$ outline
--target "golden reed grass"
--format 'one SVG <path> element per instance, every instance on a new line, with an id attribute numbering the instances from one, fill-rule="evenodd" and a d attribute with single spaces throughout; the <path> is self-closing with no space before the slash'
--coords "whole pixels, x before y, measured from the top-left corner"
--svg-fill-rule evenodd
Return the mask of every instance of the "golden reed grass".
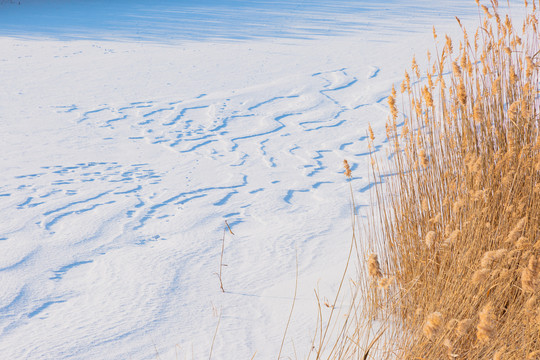
<path id="1" fill-rule="evenodd" d="M 396 125 L 399 115 L 395 90 L 389 97 L 390 116 L 387 125 L 387 136 L 394 156 L 384 163 L 377 161 L 373 168 L 376 179 L 385 169 L 396 174 L 377 190 L 376 197 L 381 210 L 378 239 L 384 239 L 384 245 L 378 254 L 369 258 L 367 266 L 370 276 L 381 276 L 374 269 L 374 259 L 386 264 L 388 276 L 394 276 L 397 295 L 379 302 L 381 313 L 393 314 L 387 318 L 392 330 L 388 332 L 384 346 L 386 356 L 402 359 L 532 359 L 540 356 L 540 196 L 539 79 L 540 52 L 538 20 L 539 1 L 525 2 L 526 14 L 522 26 L 514 25 L 510 17 L 501 14 L 497 1 L 493 0 L 488 5 L 478 4 L 483 17 L 481 26 L 471 36 L 462 26 L 463 36 L 457 43 L 448 36 L 435 58 L 428 54 L 428 71 L 422 74 L 415 59 L 401 86 L 401 103 L 405 104 L 403 128 Z M 372 290 L 380 295 L 380 288 Z"/>
<path id="2" fill-rule="evenodd" d="M 477 0 L 482 23 L 474 33 L 468 33 L 459 20 L 464 36 L 458 42 L 445 35 L 444 40 L 432 29 L 439 52 L 434 56 L 428 53 L 428 69 L 423 74 L 415 58 L 400 87 L 400 96 L 393 87 L 388 100 L 390 113 L 385 131 L 393 154 L 381 162 L 372 156 L 372 167 L 375 184 L 373 195 L 379 206 L 372 213 L 375 222 L 368 225 L 371 249 L 356 251 L 369 281 L 358 281 L 355 294 L 362 293 L 363 305 L 350 305 L 355 318 L 347 318 L 345 326 L 339 332 L 329 359 L 540 359 L 540 98 L 539 94 L 540 32 L 538 25 L 540 0 L 525 2 L 523 24 L 514 24 L 510 16 L 501 14 L 497 0 L 484 5 Z M 370 147 L 374 140 L 373 131 L 369 128 Z M 350 178 L 350 167 L 345 163 L 346 176 Z M 402 116 L 403 126 L 396 125 Z M 400 102 L 405 109 L 398 110 Z"/>

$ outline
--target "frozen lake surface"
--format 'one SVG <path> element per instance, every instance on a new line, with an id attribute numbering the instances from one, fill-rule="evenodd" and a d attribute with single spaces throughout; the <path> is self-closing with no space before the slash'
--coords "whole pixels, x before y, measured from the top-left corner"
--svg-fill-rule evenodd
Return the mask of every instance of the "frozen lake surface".
<path id="1" fill-rule="evenodd" d="M 422 0 L 407 2 L 392 0 L 381 2 L 364 0 L 354 1 L 337 1 L 310 0 L 300 1 L 224 0 L 179 1 L 167 0 L 152 1 L 134 0 L 107 1 L 103 0 L 75 1 L 52 1 L 26 0 L 19 4 L 4 4 L 0 16 L 0 32 L 5 35 L 24 36 L 44 36 L 61 39 L 115 39 L 160 42 L 168 43 L 186 39 L 197 40 L 214 40 L 218 39 L 237 40 L 264 38 L 315 38 L 321 36 L 336 36 L 361 32 L 376 33 L 393 33 L 404 30 L 408 32 L 429 28 L 440 20 L 446 20 L 451 14 L 457 16 L 470 15 L 471 6 L 469 1 L 441 1 L 437 2 Z"/>

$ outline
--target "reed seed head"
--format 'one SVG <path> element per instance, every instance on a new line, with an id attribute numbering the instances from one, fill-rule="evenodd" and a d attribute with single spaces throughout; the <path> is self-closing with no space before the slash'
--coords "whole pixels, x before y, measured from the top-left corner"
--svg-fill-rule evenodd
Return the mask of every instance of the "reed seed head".
<path id="1" fill-rule="evenodd" d="M 511 243 L 515 243 L 520 236 L 525 226 L 527 219 L 527 217 L 522 217 L 518 222 L 514 228 L 510 232 L 506 241 Z"/>
<path id="2" fill-rule="evenodd" d="M 495 262 L 505 256 L 508 251 L 505 249 L 498 249 L 500 250 L 489 251 L 485 253 L 484 254 L 481 260 L 481 267 L 484 268 L 490 268 L 493 264 Z"/>
<path id="3" fill-rule="evenodd" d="M 503 357 L 506 351 L 506 346 L 503 346 L 503 347 L 499 349 L 495 352 L 493 356 L 493 360 L 501 360 L 505 359 Z"/>
<path id="4" fill-rule="evenodd" d="M 518 249 L 523 250 L 531 247 L 531 243 L 529 242 L 527 237 L 523 237 L 523 236 L 519 238 L 518 239 L 515 244 L 516 249 Z"/>
<path id="5" fill-rule="evenodd" d="M 452 39 L 447 35 L 445 35 L 446 41 L 446 49 L 449 54 L 451 54 L 453 51 Z"/>
<path id="6" fill-rule="evenodd" d="M 343 163 L 345 170 L 344 174 L 345 174 L 346 177 L 350 179 L 352 177 L 352 173 L 350 167 L 350 166 L 347 160 L 344 160 Z"/>
<path id="7" fill-rule="evenodd" d="M 424 149 L 420 149 L 419 151 L 419 155 L 421 164 L 424 168 L 426 168 L 429 162 L 428 161 L 428 157 L 427 159 L 426 153 Z"/>
<path id="8" fill-rule="evenodd" d="M 454 318 L 449 321 L 448 322 L 445 327 L 447 331 L 451 332 L 455 330 L 457 327 L 460 321 Z"/>
<path id="9" fill-rule="evenodd" d="M 375 254 L 371 254 L 368 259 L 368 271 L 371 277 L 375 279 L 378 279 L 382 277 L 382 273 L 380 267 L 379 261 L 378 260 L 378 256 Z"/>
<path id="10" fill-rule="evenodd" d="M 483 112 L 481 108 L 481 102 L 477 101 L 474 106 L 473 113 L 473 118 L 477 124 L 480 124 L 483 120 Z"/>
<path id="11" fill-rule="evenodd" d="M 425 243 L 428 248 L 431 248 L 434 244 L 436 238 L 436 234 L 435 231 L 429 231 L 425 239 Z"/>
<path id="12" fill-rule="evenodd" d="M 531 312 L 535 311 L 537 308 L 538 298 L 536 295 L 532 295 L 525 303 L 525 310 L 530 313 Z"/>
<path id="13" fill-rule="evenodd" d="M 522 288 L 524 292 L 530 293 L 534 293 L 538 290 L 539 276 L 540 267 L 538 261 L 534 255 L 532 255 L 526 268 L 522 270 L 521 281 Z"/>
<path id="14" fill-rule="evenodd" d="M 459 240 L 461 236 L 461 230 L 457 229 L 453 231 L 452 232 L 449 237 L 445 240 L 445 245 L 449 245 L 453 244 Z"/>
<path id="15" fill-rule="evenodd" d="M 475 272 L 474 273 L 472 277 L 472 282 L 475 284 L 479 284 L 484 282 L 489 279 L 489 278 L 491 274 L 491 269 L 481 268 L 483 269 L 480 269 Z"/>
<path id="16" fill-rule="evenodd" d="M 510 120 L 516 122 L 518 117 L 520 101 L 515 101 L 509 106 L 508 111 L 508 115 Z"/>
<path id="17" fill-rule="evenodd" d="M 493 306 L 490 302 L 489 304 L 485 305 L 481 312 L 479 314 L 479 322 L 477 326 L 477 339 L 481 342 L 487 342 L 494 337 L 495 329 L 495 317 L 493 311 Z"/>
<path id="18" fill-rule="evenodd" d="M 368 128 L 370 140 L 373 141 L 375 140 L 375 138 L 371 125 L 369 124 Z"/>
<path id="19" fill-rule="evenodd" d="M 466 106 L 467 102 L 467 93 L 463 79 L 461 79 L 461 80 L 458 87 L 458 98 L 462 106 Z"/>
<path id="20" fill-rule="evenodd" d="M 387 290 L 391 285 L 395 279 L 394 277 L 385 277 L 380 279 L 378 284 L 381 289 Z"/>
<path id="21" fill-rule="evenodd" d="M 471 319 L 464 319 L 460 321 L 459 321 L 456 328 L 456 333 L 459 337 L 463 337 L 467 335 L 469 332 L 472 326 L 472 322 L 473 323 Z"/>
<path id="22" fill-rule="evenodd" d="M 423 333 L 426 337 L 430 339 L 439 332 L 442 327 L 442 314 L 439 312 L 434 312 L 430 314 L 429 314 L 427 318 L 426 322 L 423 327 Z"/>

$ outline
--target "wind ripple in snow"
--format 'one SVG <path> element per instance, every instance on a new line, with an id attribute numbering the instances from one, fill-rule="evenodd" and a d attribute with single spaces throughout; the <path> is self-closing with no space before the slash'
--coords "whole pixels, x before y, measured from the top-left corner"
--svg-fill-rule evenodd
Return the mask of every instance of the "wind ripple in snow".
<path id="1" fill-rule="evenodd" d="M 39 242 L 28 248 L 21 248 L 15 261 L 0 268 L 0 272 L 15 272 L 31 267 L 24 291 L 14 288 L 0 305 L 0 309 L 17 309 L 15 313 L 25 314 L 24 318 L 4 317 L 4 332 L 8 334 L 36 319 L 54 322 L 55 316 L 69 310 L 74 303 L 89 301 L 87 289 L 77 289 L 74 280 L 84 276 L 93 268 L 102 279 L 109 276 L 99 270 L 113 265 L 104 261 L 120 251 L 132 253 L 134 247 L 152 248 L 153 244 L 172 242 L 177 252 L 191 252 L 183 266 L 188 270 L 197 266 L 197 261 L 206 261 L 216 249 L 208 239 L 185 239 L 182 234 L 225 219 L 233 229 L 255 222 L 265 227 L 271 225 L 253 207 L 270 206 L 266 211 L 301 214 L 306 208 L 316 209 L 334 199 L 320 190 L 343 183 L 341 163 L 344 157 L 368 159 L 369 154 L 365 137 L 367 122 L 359 120 L 385 111 L 364 88 L 380 70 L 371 71 L 368 77 L 351 74 L 347 68 L 307 75 L 306 84 L 300 88 L 295 84 L 275 88 L 272 84 L 254 89 L 245 89 L 229 96 L 207 93 L 189 98 L 148 99 L 123 103 L 101 104 L 89 110 L 78 104 L 53 106 L 56 113 L 67 115 L 82 132 L 90 130 L 102 136 L 102 140 L 147 147 L 160 154 L 153 163 L 85 162 L 73 164 L 44 164 L 41 168 L 15 176 L 10 186 L 2 188 L 0 194 L 10 201 L 17 216 L 13 225 L 0 233 L 1 244 L 13 245 L 24 227 L 30 226 Z M 143 328 L 134 325 L 134 330 L 124 329 L 122 334 L 110 335 L 116 342 L 128 338 Z M 363 171 L 351 180 L 362 182 L 361 192 L 374 185 L 365 183 Z M 128 284 L 132 293 L 144 292 L 140 284 Z M 120 326 L 120 320 L 111 315 L 112 326 Z M 110 292 L 120 299 L 124 295 L 111 288 Z M 149 304 L 155 315 L 159 318 L 159 309 Z M 44 291 L 37 284 L 53 284 Z M 268 248 L 269 253 L 284 250 Z M 86 318 L 86 326 L 95 326 Z M 175 160 L 162 162 L 161 157 Z M 72 290 L 61 291 L 62 285 Z"/>

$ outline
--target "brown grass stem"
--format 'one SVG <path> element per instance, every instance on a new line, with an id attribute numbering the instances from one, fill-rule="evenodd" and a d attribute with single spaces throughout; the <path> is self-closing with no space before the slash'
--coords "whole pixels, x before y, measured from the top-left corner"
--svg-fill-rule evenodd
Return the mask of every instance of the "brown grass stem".
<path id="1" fill-rule="evenodd" d="M 293 299 L 290 312 L 284 332 L 278 355 L 278 360 L 280 359 L 283 348 L 285 342 L 287 331 L 289 327 L 292 316 L 294 309 L 297 296 L 298 280 L 298 255 L 296 251 L 295 258 L 296 264 L 295 283 L 295 287 Z"/>

